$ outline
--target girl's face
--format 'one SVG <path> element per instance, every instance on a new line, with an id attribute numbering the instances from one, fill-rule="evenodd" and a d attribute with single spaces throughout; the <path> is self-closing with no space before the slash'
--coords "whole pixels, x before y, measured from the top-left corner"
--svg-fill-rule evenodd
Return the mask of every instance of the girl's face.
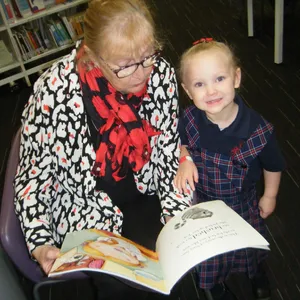
<path id="1" fill-rule="evenodd" d="M 184 76 L 182 86 L 190 98 L 198 108 L 206 112 L 207 115 L 216 116 L 220 116 L 233 107 L 234 103 L 235 89 L 240 86 L 241 74 L 240 68 L 234 69 L 230 58 L 227 53 L 219 49 L 209 49 L 201 52 L 192 57 L 185 62 L 184 71 Z"/>
<path id="2" fill-rule="evenodd" d="M 154 66 L 152 66 L 145 68 L 141 65 L 139 65 L 136 71 L 132 74 L 124 78 L 118 78 L 112 70 L 117 70 L 123 67 L 129 66 L 136 63 L 142 62 L 146 58 L 150 56 L 156 52 L 152 46 L 147 46 L 149 47 L 144 47 L 140 53 L 139 57 L 132 57 L 125 55 L 120 54 L 119 56 L 109 57 L 104 60 L 99 60 L 99 63 L 104 76 L 116 90 L 126 94 L 131 93 L 137 93 L 141 91 L 145 86 L 149 78 L 151 72 Z"/>

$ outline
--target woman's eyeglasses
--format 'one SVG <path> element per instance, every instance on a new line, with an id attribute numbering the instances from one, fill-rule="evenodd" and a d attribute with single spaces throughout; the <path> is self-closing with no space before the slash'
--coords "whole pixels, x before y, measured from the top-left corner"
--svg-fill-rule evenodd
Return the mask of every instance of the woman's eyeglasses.
<path id="1" fill-rule="evenodd" d="M 132 64 L 127 66 L 120 67 L 119 69 L 115 69 L 111 68 L 109 64 L 101 57 L 99 55 L 99 57 L 108 67 L 118 78 L 123 78 L 127 77 L 131 75 L 138 69 L 139 65 L 142 65 L 143 68 L 147 68 L 153 65 L 157 60 L 161 53 L 159 50 L 157 51 L 151 55 L 146 57 L 141 61 L 137 63 Z"/>

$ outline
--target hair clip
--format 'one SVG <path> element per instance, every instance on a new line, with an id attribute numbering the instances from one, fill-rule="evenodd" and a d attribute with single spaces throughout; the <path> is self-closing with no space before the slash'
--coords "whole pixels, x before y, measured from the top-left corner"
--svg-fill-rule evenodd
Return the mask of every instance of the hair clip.
<path id="1" fill-rule="evenodd" d="M 206 43 L 214 41 L 213 40 L 213 38 L 202 38 L 198 40 L 192 43 L 194 44 L 192 45 L 196 45 L 200 43 Z"/>

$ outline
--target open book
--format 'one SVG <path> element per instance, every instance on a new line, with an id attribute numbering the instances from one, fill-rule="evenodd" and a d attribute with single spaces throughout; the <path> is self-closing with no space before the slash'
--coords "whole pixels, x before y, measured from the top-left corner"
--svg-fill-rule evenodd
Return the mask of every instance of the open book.
<path id="1" fill-rule="evenodd" d="M 193 267 L 209 258 L 226 252 L 243 248 L 258 248 L 269 250 L 269 244 L 255 229 L 223 202 L 216 200 L 195 205 L 176 215 L 164 226 L 159 235 L 156 244 L 156 252 L 150 250 L 127 239 L 109 232 L 92 229 L 75 232 L 67 234 L 61 249 L 61 254 L 52 267 L 49 276 L 56 276 L 75 271 L 94 271 L 106 273 L 126 279 L 164 294 L 170 294 L 171 289 L 182 276 Z"/>

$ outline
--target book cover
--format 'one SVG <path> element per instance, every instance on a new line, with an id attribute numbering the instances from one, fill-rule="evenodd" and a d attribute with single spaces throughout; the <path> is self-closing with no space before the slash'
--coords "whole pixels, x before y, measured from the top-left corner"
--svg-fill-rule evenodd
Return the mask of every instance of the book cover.
<path id="1" fill-rule="evenodd" d="M 55 276 L 80 270 L 101 272 L 126 279 L 164 294 L 170 294 L 171 289 L 185 273 L 198 264 L 214 256 L 231 251 L 244 248 L 257 248 L 269 250 L 269 244 L 254 228 L 222 201 L 217 200 L 198 204 L 189 208 L 172 218 L 163 228 L 158 237 L 156 245 L 156 253 L 125 238 L 106 231 L 92 229 L 75 232 L 67 234 L 66 238 L 62 246 L 60 256 L 55 262 L 48 276 Z"/>
<path id="2" fill-rule="evenodd" d="M 14 7 L 16 12 L 18 12 L 18 16 L 21 17 L 25 18 L 32 15 L 32 13 L 28 2 L 26 1 L 28 0 L 11 0 Z"/>

